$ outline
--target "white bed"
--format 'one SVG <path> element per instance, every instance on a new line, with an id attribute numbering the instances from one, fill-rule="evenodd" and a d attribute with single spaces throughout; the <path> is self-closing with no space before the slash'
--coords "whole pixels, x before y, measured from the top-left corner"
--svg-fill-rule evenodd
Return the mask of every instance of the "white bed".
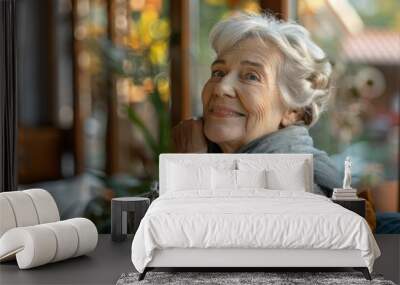
<path id="1" fill-rule="evenodd" d="M 361 269 L 366 277 L 370 279 L 374 260 L 381 254 L 366 221 L 358 215 L 332 202 L 328 198 L 311 193 L 313 186 L 313 155 L 303 154 L 162 154 L 160 158 L 160 197 L 153 202 L 142 221 L 132 243 L 132 261 L 137 270 L 142 273 L 140 279 L 144 278 L 146 271 L 156 267 L 235 267 L 239 268 L 248 267 L 350 267 Z M 235 186 L 229 182 L 233 174 Z"/>

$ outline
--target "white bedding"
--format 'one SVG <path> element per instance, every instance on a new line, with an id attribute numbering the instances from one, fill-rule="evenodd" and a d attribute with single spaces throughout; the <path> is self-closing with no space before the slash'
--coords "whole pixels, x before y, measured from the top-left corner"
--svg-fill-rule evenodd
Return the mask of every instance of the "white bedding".
<path id="1" fill-rule="evenodd" d="M 141 222 L 132 244 L 132 261 L 136 269 L 141 273 L 152 258 L 155 249 L 176 248 L 257 248 L 346 249 L 358 249 L 371 273 L 374 261 L 380 255 L 380 251 L 365 219 L 354 213 L 332 202 L 326 197 L 306 192 L 257 189 L 247 189 L 239 191 L 221 191 L 218 196 L 208 196 L 203 192 L 200 197 L 197 190 L 190 191 L 166 193 L 154 201 Z"/>

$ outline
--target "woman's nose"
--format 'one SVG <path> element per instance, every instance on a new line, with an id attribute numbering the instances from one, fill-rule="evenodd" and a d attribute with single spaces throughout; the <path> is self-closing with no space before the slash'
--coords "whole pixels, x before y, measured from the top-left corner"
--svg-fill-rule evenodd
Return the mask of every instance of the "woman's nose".
<path id="1" fill-rule="evenodd" d="M 235 89 L 234 86 L 234 75 L 232 74 L 227 74 L 215 85 L 214 94 L 218 96 L 224 96 L 235 97 L 236 95 Z"/>

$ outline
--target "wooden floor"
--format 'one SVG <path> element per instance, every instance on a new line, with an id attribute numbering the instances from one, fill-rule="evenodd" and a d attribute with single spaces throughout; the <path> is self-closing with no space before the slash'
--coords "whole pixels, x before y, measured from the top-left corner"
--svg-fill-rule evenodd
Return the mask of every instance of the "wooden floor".
<path id="1" fill-rule="evenodd" d="M 15 261 L 0 264 L 0 285 L 17 284 L 115 284 L 121 274 L 125 272 L 130 272 L 135 271 L 130 258 L 131 238 L 124 242 L 118 243 L 112 242 L 109 235 L 100 235 L 99 239 L 99 243 L 95 251 L 88 255 L 28 270 L 19 270 Z M 374 268 L 374 272 L 383 274 L 385 278 L 400 284 L 400 235 L 378 235 L 376 238 L 383 255 L 376 262 Z"/>

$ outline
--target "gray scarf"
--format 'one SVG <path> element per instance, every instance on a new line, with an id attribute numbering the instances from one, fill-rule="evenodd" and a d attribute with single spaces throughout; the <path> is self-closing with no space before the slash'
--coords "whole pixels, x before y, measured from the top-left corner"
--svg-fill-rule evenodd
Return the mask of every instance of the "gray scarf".
<path id="1" fill-rule="evenodd" d="M 313 140 L 309 134 L 308 129 L 303 125 L 293 125 L 256 139 L 238 149 L 235 153 L 304 153 L 313 154 L 314 160 L 313 162 L 314 166 L 314 190 L 318 194 L 321 190 L 326 196 L 330 197 L 332 193 L 332 188 L 340 188 L 342 178 L 339 172 L 329 157 L 326 152 L 316 149 L 313 145 Z M 209 142 L 208 149 L 208 153 L 221 153 L 222 151 L 216 143 Z"/>

